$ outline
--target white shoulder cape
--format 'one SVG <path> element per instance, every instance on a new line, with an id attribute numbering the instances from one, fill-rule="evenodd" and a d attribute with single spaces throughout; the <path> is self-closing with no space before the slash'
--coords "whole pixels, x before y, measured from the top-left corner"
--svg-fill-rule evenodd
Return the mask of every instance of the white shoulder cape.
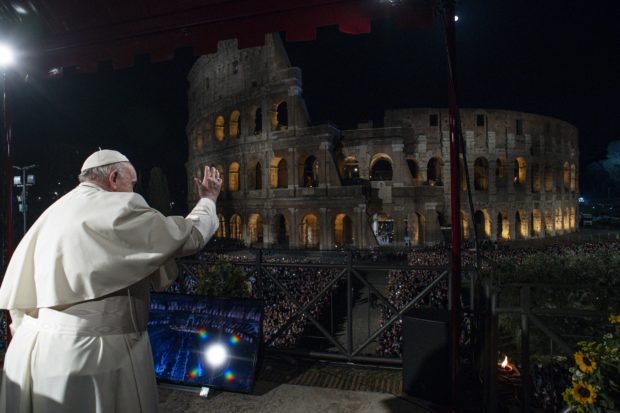
<path id="1" fill-rule="evenodd" d="M 101 297 L 132 285 L 160 269 L 186 242 L 192 230 L 192 220 L 178 216 L 166 217 L 150 207 L 140 195 L 133 193 L 108 192 L 92 184 L 81 184 L 56 202 L 46 210 L 27 233 L 16 249 L 10 261 L 0 289 L 0 309 L 32 309 L 79 302 Z"/>

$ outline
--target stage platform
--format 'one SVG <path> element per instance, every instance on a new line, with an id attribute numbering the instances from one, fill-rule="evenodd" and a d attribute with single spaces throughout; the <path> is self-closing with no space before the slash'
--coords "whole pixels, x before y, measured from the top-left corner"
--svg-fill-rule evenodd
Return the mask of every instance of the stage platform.
<path id="1" fill-rule="evenodd" d="M 366 413 L 424 413 L 440 411 L 422 400 L 411 398 L 401 393 L 401 369 L 361 367 L 344 364 L 338 364 L 270 358 L 260 368 L 257 381 L 252 394 L 231 393 L 211 390 L 206 398 L 201 396 L 196 392 L 190 392 L 160 384 L 160 413 L 195 413 L 208 411 L 222 413 L 252 412 L 277 413 L 305 412 Z"/>

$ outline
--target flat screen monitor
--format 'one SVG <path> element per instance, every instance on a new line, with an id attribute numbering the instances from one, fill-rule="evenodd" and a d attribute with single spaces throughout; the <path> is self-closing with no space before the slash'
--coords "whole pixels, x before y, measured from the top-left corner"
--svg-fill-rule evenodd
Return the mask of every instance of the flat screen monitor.
<path id="1" fill-rule="evenodd" d="M 158 379 L 165 382 L 198 387 L 207 387 L 240 392 L 252 392 L 262 330 L 263 305 L 261 300 L 251 299 L 234 299 L 164 293 L 153 293 L 151 298 L 148 328 L 154 359 L 155 372 Z"/>

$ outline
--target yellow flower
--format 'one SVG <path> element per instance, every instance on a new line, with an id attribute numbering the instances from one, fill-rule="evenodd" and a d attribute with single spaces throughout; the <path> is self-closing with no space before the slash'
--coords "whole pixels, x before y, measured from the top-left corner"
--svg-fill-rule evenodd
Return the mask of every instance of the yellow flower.
<path id="1" fill-rule="evenodd" d="M 597 364 L 594 360 L 590 358 L 590 356 L 580 351 L 575 353 L 574 357 L 577 364 L 579 368 L 583 373 L 590 374 L 594 372 L 597 368 Z"/>
<path id="2" fill-rule="evenodd" d="M 610 315 L 609 317 L 609 321 L 613 324 L 620 324 L 620 314 L 616 314 L 618 315 Z"/>
<path id="3" fill-rule="evenodd" d="M 586 382 L 573 382 L 572 394 L 575 400 L 579 403 L 584 405 L 588 404 L 592 404 L 596 401 L 597 393 L 593 386 Z"/>

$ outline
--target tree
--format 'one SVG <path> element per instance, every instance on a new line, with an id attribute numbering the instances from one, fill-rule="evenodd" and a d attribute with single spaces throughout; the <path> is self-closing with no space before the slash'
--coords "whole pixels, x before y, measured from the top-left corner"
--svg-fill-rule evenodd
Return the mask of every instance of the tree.
<path id="1" fill-rule="evenodd" d="M 158 210 L 165 215 L 170 215 L 171 207 L 170 195 L 166 176 L 158 166 L 151 169 L 149 181 L 148 199 L 150 206 Z"/>
<path id="2" fill-rule="evenodd" d="M 610 179 L 616 184 L 620 184 L 620 140 L 616 140 L 609 143 L 607 147 L 607 158 L 602 161 L 602 165 L 609 175 Z"/>

